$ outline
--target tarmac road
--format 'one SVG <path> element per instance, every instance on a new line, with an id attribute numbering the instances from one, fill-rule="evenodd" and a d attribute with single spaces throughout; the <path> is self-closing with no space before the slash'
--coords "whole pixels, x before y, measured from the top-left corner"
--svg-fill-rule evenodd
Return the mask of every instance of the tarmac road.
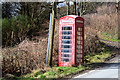
<path id="1" fill-rule="evenodd" d="M 119 70 L 120 66 L 120 58 L 119 60 L 120 56 L 119 53 L 120 55 L 120 50 L 119 52 L 120 48 L 120 43 L 111 42 L 109 41 L 105 41 L 108 42 L 107 44 L 114 47 L 119 48 L 117 52 L 116 58 L 115 56 L 113 59 L 112 59 L 104 63 L 108 64 L 103 67 L 99 68 L 98 68 L 94 70 L 91 70 L 82 74 L 80 74 L 72 78 L 72 80 L 120 80 L 120 68 Z"/>
<path id="2" fill-rule="evenodd" d="M 87 80 L 89 80 L 88 78 L 118 78 L 119 76 L 118 76 L 119 74 L 118 74 L 118 71 L 119 69 L 118 68 L 120 66 L 120 64 L 118 63 L 118 56 L 110 60 L 110 63 L 107 63 L 108 65 L 101 68 L 98 68 L 94 70 L 92 70 L 88 72 L 74 77 L 75 79 L 72 79 L 72 80 L 76 80 L 78 77 L 79 79 L 82 80 L 83 78 L 87 78 Z M 81 78 L 81 79 L 80 79 Z M 85 79 L 84 80 L 85 80 Z"/>

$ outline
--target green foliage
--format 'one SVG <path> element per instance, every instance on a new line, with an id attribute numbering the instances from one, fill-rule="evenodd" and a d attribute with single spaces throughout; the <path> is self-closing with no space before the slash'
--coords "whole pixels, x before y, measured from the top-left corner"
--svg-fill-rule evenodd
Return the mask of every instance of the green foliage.
<path id="1" fill-rule="evenodd" d="M 10 20 L 6 18 L 2 19 L 2 41 L 4 42 L 2 42 L 4 46 L 14 45 L 15 44 L 19 43 L 24 40 L 27 36 L 31 36 L 32 33 L 31 32 L 33 29 L 34 31 L 39 28 L 33 24 L 31 26 L 30 20 L 29 22 L 29 18 L 26 14 L 25 16 L 23 15 L 19 15 L 16 17 L 12 17 L 11 20 Z"/>
<path id="2" fill-rule="evenodd" d="M 106 60 L 104 59 L 110 58 L 108 57 L 112 57 L 110 56 L 114 54 L 110 49 L 109 47 L 104 47 L 102 52 L 99 53 L 95 55 L 89 55 L 85 56 L 85 59 L 87 59 L 89 63 L 103 62 Z"/>
<path id="3" fill-rule="evenodd" d="M 120 42 L 119 38 L 118 40 L 118 35 L 113 35 L 106 33 L 101 33 L 100 35 L 102 36 L 100 38 L 111 41 L 116 42 Z"/>
<path id="4" fill-rule="evenodd" d="M 65 76 L 73 73 L 73 74 L 77 72 L 82 71 L 85 69 L 85 66 L 80 65 L 79 67 L 54 67 L 46 72 L 42 74 L 38 74 L 37 77 L 33 77 L 34 78 L 57 78 L 64 77 Z M 26 78 L 29 78 L 30 78 L 30 75 L 29 77 L 27 75 Z M 32 77 L 31 75 L 31 77 L 31 79 Z M 32 74 L 33 74 L 33 73 L 32 72 Z"/>
<path id="5" fill-rule="evenodd" d="M 29 78 L 27 77 L 36 77 L 41 74 L 42 74 L 44 73 L 40 70 L 36 70 L 31 73 L 33 74 L 28 74 L 23 77 Z"/>
<path id="6" fill-rule="evenodd" d="M 4 3 L 3 10 L 6 10 L 4 11 L 3 12 L 4 16 L 2 20 L 2 31 L 3 29 L 2 35 L 3 47 L 6 46 L 15 46 L 13 45 L 18 44 L 26 38 L 26 37 L 31 39 L 33 35 L 34 32 L 34 34 L 42 29 L 45 29 L 42 26 L 43 24 L 49 20 L 49 15 L 51 11 L 50 7 L 49 9 L 50 3 L 43 2 L 41 3 L 31 2 L 27 3 L 23 2 L 21 3 Z M 13 10 L 17 16 L 12 17 L 10 13 L 12 13 Z M 9 8 L 10 10 L 9 16 L 8 16 L 6 11 L 8 10 Z M 18 10 L 20 10 L 16 12 L 14 9 L 18 9 Z M 19 9 L 18 8 L 18 6 L 22 7 Z M 6 5 L 9 5 L 7 8 Z M 17 6 L 12 6 L 14 5 L 15 5 Z M 12 7 L 12 10 L 11 8 Z M 7 16 L 9 17 L 6 17 Z"/>
<path id="7" fill-rule="evenodd" d="M 75 73 L 79 71 L 81 71 L 85 68 L 79 67 L 53 67 L 51 70 L 43 74 L 43 76 L 46 76 L 46 78 L 57 78 L 62 77 L 68 75 L 72 73 Z M 39 77 L 40 77 L 40 76 L 39 75 Z"/>
<path id="8" fill-rule="evenodd" d="M 9 40 L 11 36 L 11 30 L 10 21 L 9 20 L 5 18 L 6 19 L 2 19 L 2 42 L 3 40 L 2 44 L 7 45 L 8 44 L 9 45 L 10 40 Z"/>

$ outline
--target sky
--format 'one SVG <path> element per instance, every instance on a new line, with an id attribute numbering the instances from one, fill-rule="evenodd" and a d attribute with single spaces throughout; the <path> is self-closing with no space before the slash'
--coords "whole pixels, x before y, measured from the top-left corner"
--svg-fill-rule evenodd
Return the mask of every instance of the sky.
<path id="1" fill-rule="evenodd" d="M 59 2 L 58 7 L 67 6 L 66 2 L 62 2 L 64 3 L 60 3 Z M 70 1 L 70 5 L 73 5 L 73 2 Z"/>

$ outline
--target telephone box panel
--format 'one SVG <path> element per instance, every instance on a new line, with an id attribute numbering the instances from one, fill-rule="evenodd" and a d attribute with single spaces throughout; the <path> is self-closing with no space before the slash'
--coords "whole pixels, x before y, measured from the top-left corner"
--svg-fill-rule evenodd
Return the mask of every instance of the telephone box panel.
<path id="1" fill-rule="evenodd" d="M 65 16 L 60 19 L 59 32 L 59 66 L 75 66 L 81 64 L 83 62 L 84 46 L 84 19 L 80 17 L 72 15 L 68 15 L 70 16 Z"/>

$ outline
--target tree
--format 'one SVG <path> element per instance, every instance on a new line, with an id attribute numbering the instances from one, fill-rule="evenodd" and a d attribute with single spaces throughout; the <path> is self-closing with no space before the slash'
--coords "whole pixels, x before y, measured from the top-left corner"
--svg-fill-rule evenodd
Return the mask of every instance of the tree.
<path id="1" fill-rule="evenodd" d="M 3 2 L 2 5 L 2 18 L 9 18 L 9 19 L 13 16 L 17 16 L 17 13 L 19 9 L 19 3 L 15 2 Z"/>
<path id="2" fill-rule="evenodd" d="M 24 2 L 19 3 L 21 4 L 20 14 L 25 15 L 27 15 L 30 19 L 32 23 L 32 21 L 35 22 L 37 24 L 43 23 L 44 21 L 44 19 L 49 19 L 49 14 L 51 11 L 50 6 L 49 8 L 50 4 L 50 3 L 41 2 L 43 3 L 34 2 L 26 2 L 28 3 Z"/>
<path id="3" fill-rule="evenodd" d="M 15 3 L 9 3 L 11 2 L 7 3 L 8 2 L 4 3 L 3 4 L 3 10 L 2 8 L 3 12 L 3 18 L 4 18 L 2 22 L 3 23 L 2 27 L 3 31 L 2 33 L 3 37 L 2 39 L 4 47 L 5 46 L 9 46 L 13 45 L 18 44 L 26 38 L 26 37 L 31 39 L 33 35 L 32 33 L 34 33 L 34 34 L 39 31 L 41 30 L 39 29 L 45 29 L 42 26 L 42 24 L 47 24 L 44 22 L 49 21 L 49 15 L 51 11 L 51 8 L 49 6 L 52 4 L 50 3 L 43 3 L 33 2 L 29 2 L 25 3 L 27 2 Z"/>

